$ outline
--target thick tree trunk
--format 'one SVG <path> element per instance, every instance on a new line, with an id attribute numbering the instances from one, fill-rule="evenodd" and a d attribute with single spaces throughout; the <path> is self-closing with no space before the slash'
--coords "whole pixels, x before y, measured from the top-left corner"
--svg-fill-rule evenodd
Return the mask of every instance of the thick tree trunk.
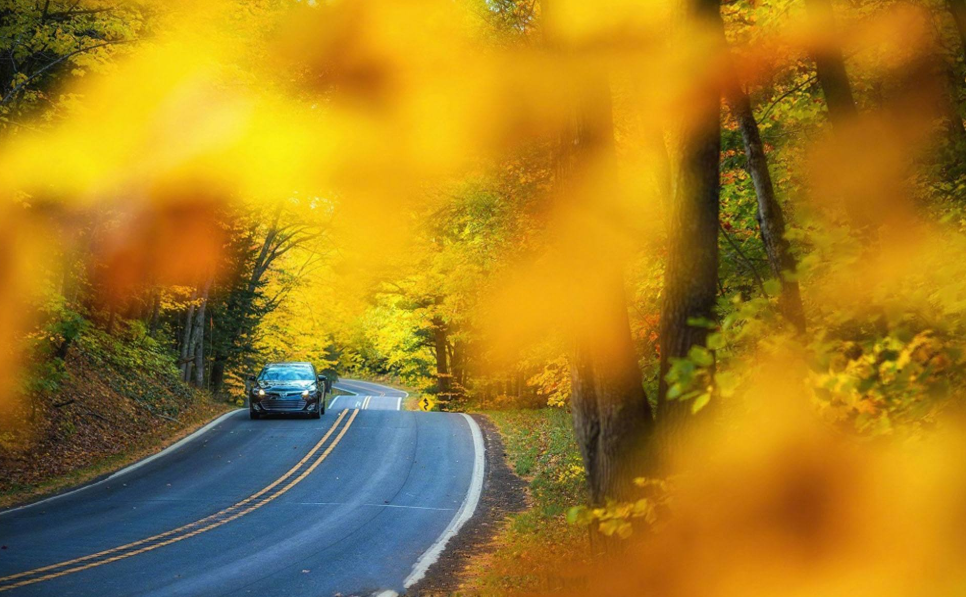
<path id="1" fill-rule="evenodd" d="M 222 390 L 224 383 L 224 376 L 227 357 L 224 355 L 216 354 L 212 360 L 212 362 L 209 374 L 209 384 L 212 392 L 216 393 Z"/>
<path id="2" fill-rule="evenodd" d="M 735 80 L 729 92 L 729 102 L 734 112 L 741 131 L 748 163 L 747 167 L 755 188 L 758 206 L 757 217 L 760 232 L 772 274 L 781 281 L 782 288 L 779 303 L 782 312 L 800 333 L 806 330 L 806 321 L 799 286 L 796 280 L 789 279 L 786 273 L 795 272 L 797 265 L 785 236 L 785 222 L 781 207 L 777 201 L 758 125 L 755 119 L 749 97 Z"/>
<path id="3" fill-rule="evenodd" d="M 454 388 L 461 393 L 464 392 L 465 387 L 466 377 L 464 353 L 461 342 L 457 340 L 452 340 L 449 346 L 450 351 L 449 366 L 451 373 Z"/>
<path id="4" fill-rule="evenodd" d="M 579 282 L 589 295 L 588 304 L 575 307 L 576 325 L 571 369 L 572 387 L 571 406 L 576 436 L 589 481 L 591 501 L 602 505 L 609 499 L 626 500 L 635 498 L 633 479 L 647 473 L 645 449 L 651 437 L 653 418 L 643 387 L 638 360 L 631 335 L 623 279 L 623 263 L 614 260 L 607 250 L 590 248 L 575 256 L 574 270 L 579 273 Z M 595 217 L 600 216 L 605 209 L 604 183 L 611 183 L 617 176 L 616 154 L 614 145 L 611 94 L 608 78 L 601 73 L 592 73 L 575 83 L 580 92 L 571 128 L 561 132 L 556 172 L 555 188 L 561 208 Z M 586 234 L 581 229 L 574 234 Z"/>
<path id="5" fill-rule="evenodd" d="M 714 320 L 718 278 L 719 168 L 720 140 L 720 103 L 722 90 L 710 81 L 696 81 L 688 100 L 693 115 L 681 126 L 679 161 L 674 196 L 669 215 L 668 246 L 660 330 L 661 361 L 657 416 L 662 466 L 666 460 L 679 434 L 687 425 L 691 405 L 684 401 L 667 399 L 668 384 L 665 378 L 669 370 L 671 358 L 687 356 L 692 346 L 704 346 L 708 332 L 705 327 L 690 325 L 690 319 Z M 707 31 L 720 30 L 719 0 L 692 0 L 690 17 L 692 24 Z"/>
<path id="6" fill-rule="evenodd" d="M 432 321 L 437 371 L 437 395 L 441 400 L 446 401 L 450 399 L 451 395 L 451 377 L 448 365 L 447 344 L 447 331 L 445 322 L 439 317 L 434 317 Z"/>
<path id="7" fill-rule="evenodd" d="M 622 279 L 614 274 L 610 280 L 614 286 L 606 291 L 611 303 L 599 305 L 602 317 L 594 318 L 597 328 L 581 330 L 575 344 L 571 375 L 572 388 L 571 407 L 575 430 L 588 478 L 592 503 L 600 505 L 608 499 L 629 500 L 634 498 L 632 479 L 648 473 L 647 455 L 644 451 L 651 437 L 653 418 L 642 384 L 640 370 L 631 336 Z"/>
<path id="8" fill-rule="evenodd" d="M 813 48 L 812 57 L 816 64 L 817 76 L 825 97 L 831 123 L 837 127 L 857 117 L 857 109 L 846 70 L 841 47 L 833 43 L 825 43 Z M 825 35 L 832 39 L 837 39 L 831 33 L 837 30 L 831 0 L 805 0 L 806 7 L 816 33 Z"/>

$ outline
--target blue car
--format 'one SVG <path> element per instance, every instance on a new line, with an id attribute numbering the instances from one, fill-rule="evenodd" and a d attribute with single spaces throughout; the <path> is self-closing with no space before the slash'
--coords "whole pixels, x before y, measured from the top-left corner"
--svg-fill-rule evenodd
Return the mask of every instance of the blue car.
<path id="1" fill-rule="evenodd" d="M 301 413 L 317 419 L 325 412 L 325 401 L 327 390 L 327 381 L 325 376 L 318 375 L 314 366 L 307 362 L 268 363 L 258 375 L 249 377 L 249 410 L 251 419 L 258 419 L 267 414 L 286 414 Z"/>

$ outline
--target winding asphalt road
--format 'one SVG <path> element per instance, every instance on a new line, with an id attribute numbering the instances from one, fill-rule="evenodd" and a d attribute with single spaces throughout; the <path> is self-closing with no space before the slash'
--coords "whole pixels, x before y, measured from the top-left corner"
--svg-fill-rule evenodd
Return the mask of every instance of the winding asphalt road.
<path id="1" fill-rule="evenodd" d="M 401 411 L 404 393 L 378 384 L 347 380 L 335 386 L 354 395 L 337 396 L 322 419 L 249 419 L 247 410 L 234 411 L 166 451 L 95 484 L 36 504 L 0 513 L 0 594 L 57 596 L 200 595 L 367 595 L 403 591 L 421 577 L 476 506 L 482 484 L 483 448 L 479 430 L 469 417 L 456 414 Z"/>

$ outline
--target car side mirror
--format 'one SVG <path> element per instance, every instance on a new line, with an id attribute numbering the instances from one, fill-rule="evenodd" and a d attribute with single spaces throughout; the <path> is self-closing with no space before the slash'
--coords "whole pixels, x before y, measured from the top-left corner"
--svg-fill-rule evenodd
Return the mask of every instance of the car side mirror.
<path id="1" fill-rule="evenodd" d="M 252 383 L 254 383 L 256 380 L 256 376 L 252 374 L 250 374 L 247 378 L 248 381 Z"/>

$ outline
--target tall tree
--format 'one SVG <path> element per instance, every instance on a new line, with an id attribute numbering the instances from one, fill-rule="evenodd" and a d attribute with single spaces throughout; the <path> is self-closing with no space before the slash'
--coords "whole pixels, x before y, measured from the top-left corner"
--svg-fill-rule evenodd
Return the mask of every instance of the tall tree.
<path id="1" fill-rule="evenodd" d="M 253 335 L 261 318 L 277 306 L 286 291 L 282 290 L 280 296 L 264 296 L 263 290 L 268 274 L 281 258 L 320 234 L 319 225 L 310 221 L 285 222 L 283 205 L 279 204 L 268 225 L 261 233 L 256 229 L 245 232 L 245 238 L 255 242 L 254 251 L 250 245 L 239 246 L 236 251 L 243 254 L 239 257 L 241 262 L 216 314 L 217 342 L 213 344 L 213 359 L 210 376 L 210 384 L 213 392 L 220 391 L 224 383 L 226 367 L 234 360 L 252 350 Z M 263 234 L 263 240 L 257 241 L 259 234 Z"/>
<path id="2" fill-rule="evenodd" d="M 966 0 L 946 0 L 946 7 L 953 17 L 960 40 L 961 44 L 961 48 L 964 58 L 966 58 Z"/>
<path id="3" fill-rule="evenodd" d="M 437 375 L 437 395 L 441 400 L 448 401 L 452 396 L 452 375 L 450 369 L 447 348 L 448 348 L 447 325 L 445 321 L 438 315 L 432 318 L 433 349 L 435 354 Z"/>
<path id="4" fill-rule="evenodd" d="M 681 400 L 669 400 L 667 376 L 673 358 L 686 357 L 693 346 L 704 346 L 708 331 L 705 325 L 693 325 L 694 320 L 713 321 L 718 279 L 719 168 L 720 152 L 720 108 L 722 91 L 709 72 L 703 80 L 695 81 L 686 100 L 692 109 L 679 132 L 679 157 L 673 197 L 668 220 L 668 247 L 661 312 L 660 338 L 661 358 L 657 418 L 660 436 L 659 445 L 665 457 L 674 438 L 686 426 L 691 406 Z M 698 35 L 712 36 L 722 29 L 719 0 L 691 0 L 689 7 L 689 24 Z M 711 56 L 702 56 L 709 63 Z"/>
<path id="5" fill-rule="evenodd" d="M 757 212 L 756 217 L 770 268 L 774 277 L 780 280 L 782 288 L 778 303 L 783 314 L 800 333 L 805 331 L 806 321 L 798 282 L 787 275 L 796 270 L 797 265 L 785 235 L 785 219 L 780 205 L 777 200 L 758 124 L 755 118 L 750 99 L 735 75 L 734 69 L 730 69 L 727 93 L 728 101 L 741 131 L 747 162 L 747 169 L 752 179 L 757 199 Z"/>
<path id="6" fill-rule="evenodd" d="M 956 75 L 955 61 L 947 64 L 945 60 L 938 58 L 944 71 L 946 87 L 944 91 L 947 99 L 947 112 L 946 116 L 949 126 L 950 138 L 953 144 L 961 147 L 966 146 L 966 124 L 961 114 L 959 98 L 961 78 Z M 966 60 L 966 0 L 946 0 L 946 6 L 953 19 L 959 39 L 961 56 Z"/>
<path id="7" fill-rule="evenodd" d="M 210 290 L 212 283 L 212 278 L 209 277 L 204 284 L 200 297 L 201 301 L 198 307 L 192 333 L 193 343 L 194 372 L 193 377 L 185 380 L 193 382 L 194 385 L 199 388 L 204 386 L 204 376 L 205 366 L 204 366 L 206 313 Z"/>
<path id="8" fill-rule="evenodd" d="M 181 370 L 181 378 L 184 382 L 188 379 L 189 371 L 189 364 L 193 358 L 193 354 L 191 351 L 193 333 L 192 329 L 195 319 L 197 289 L 193 289 L 189 305 L 185 314 L 181 340 L 179 366 Z"/>
<path id="9" fill-rule="evenodd" d="M 600 505 L 608 499 L 625 499 L 631 496 L 632 480 L 644 470 L 643 450 L 651 435 L 653 416 L 645 393 L 630 329 L 623 278 L 623 264 L 612 259 L 599 249 L 579 252 L 577 268 L 584 276 L 581 285 L 593 287 L 588 304 L 578 306 L 571 371 L 572 379 L 571 405 L 576 436 L 587 473 L 592 501 Z M 617 175 L 611 93 L 608 78 L 603 72 L 583 74 L 574 85 L 576 99 L 570 124 L 560 133 L 554 186 L 561 208 L 584 214 L 600 214 L 605 197 L 602 183 L 615 180 Z M 544 29 L 548 44 L 560 53 L 569 51 L 556 38 L 553 31 Z M 552 8 L 544 2 L 541 7 L 546 18 Z"/>
<path id="10" fill-rule="evenodd" d="M 840 38 L 832 33 L 836 31 L 836 23 L 831 0 L 806 0 L 805 4 L 816 36 L 822 40 L 812 48 L 812 57 L 815 62 L 819 82 L 825 97 L 830 119 L 835 127 L 855 118 L 858 112 L 847 73 L 841 48 L 836 41 Z"/>

